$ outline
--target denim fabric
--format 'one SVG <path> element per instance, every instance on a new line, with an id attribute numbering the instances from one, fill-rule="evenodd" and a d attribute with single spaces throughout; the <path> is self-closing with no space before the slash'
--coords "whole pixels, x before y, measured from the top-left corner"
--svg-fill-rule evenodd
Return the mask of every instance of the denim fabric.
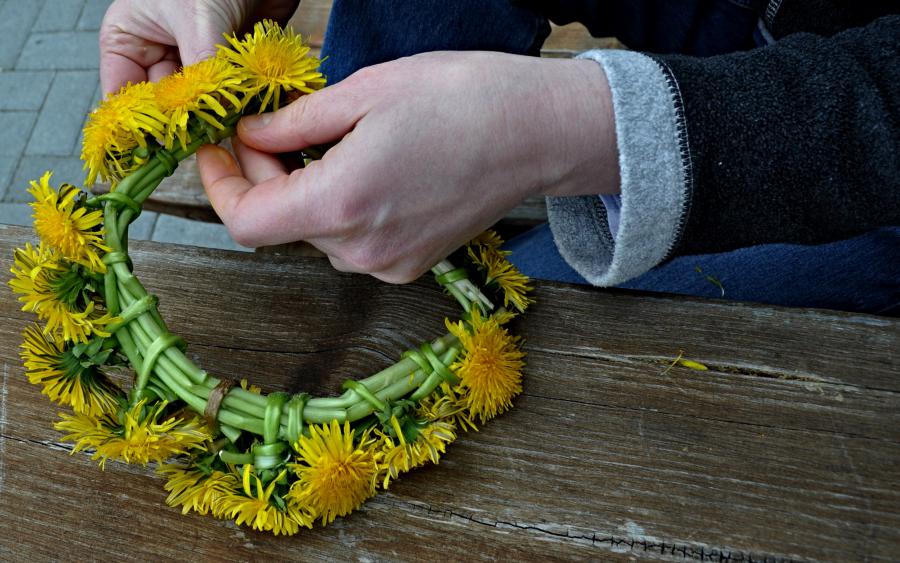
<path id="1" fill-rule="evenodd" d="M 721 290 L 705 277 L 710 276 L 722 282 L 726 298 L 782 305 L 817 307 L 873 313 L 900 314 L 900 227 L 879 229 L 848 240 L 815 246 L 772 244 L 741 249 L 728 253 L 678 257 L 620 287 L 721 298 Z M 322 52 L 327 58 L 323 66 L 330 83 L 337 82 L 361 67 L 417 53 L 436 50 L 492 50 L 523 54 L 536 54 L 550 30 L 546 19 L 522 4 L 512 4 L 507 0 L 459 0 L 455 2 L 382 0 L 367 1 L 335 0 Z M 586 283 L 560 256 L 546 224 L 509 242 L 513 262 L 531 277 L 577 283 Z"/>
<path id="2" fill-rule="evenodd" d="M 725 253 L 677 257 L 618 287 L 632 289 L 718 298 L 728 299 L 798 307 L 813 307 L 878 314 L 900 315 L 900 227 L 886 227 L 846 240 L 814 246 L 786 244 L 759 245 Z M 556 249 L 549 227 L 545 224 L 509 241 L 505 247 L 513 252 L 510 259 L 519 269 L 533 278 L 584 284 L 584 279 L 566 263 Z"/>
<path id="3" fill-rule="evenodd" d="M 753 33 L 765 0 L 522 0 L 526 4 L 532 6 L 548 16 L 552 22 L 563 25 L 572 22 L 582 22 L 595 37 L 613 36 L 633 50 L 658 54 L 677 53 L 701 56 L 710 56 L 754 48 Z"/>
<path id="4" fill-rule="evenodd" d="M 540 48 L 550 31 L 548 20 L 529 8 L 514 5 L 508 0 L 411 0 L 334 0 L 322 51 L 325 58 L 322 68 L 330 84 L 340 81 L 360 68 L 420 53 L 441 50 L 485 50 L 527 55 L 539 55 Z"/>

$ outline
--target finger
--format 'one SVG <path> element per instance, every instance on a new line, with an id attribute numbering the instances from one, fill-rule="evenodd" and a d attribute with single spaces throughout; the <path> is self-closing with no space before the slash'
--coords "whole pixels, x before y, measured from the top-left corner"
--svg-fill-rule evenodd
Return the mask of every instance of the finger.
<path id="1" fill-rule="evenodd" d="M 259 184 L 278 176 L 287 174 L 287 169 L 278 157 L 271 154 L 258 151 L 242 143 L 236 137 L 232 141 L 232 146 L 241 168 L 244 172 L 244 176 L 253 184 Z"/>
<path id="2" fill-rule="evenodd" d="M 352 273 L 365 273 L 354 267 L 349 264 L 349 263 L 338 257 L 330 255 L 327 256 L 329 260 L 334 269 L 341 272 Z"/>
<path id="3" fill-rule="evenodd" d="M 245 144 L 259 150 L 272 153 L 281 153 L 299 150 L 310 146 L 337 141 L 352 130 L 361 117 L 368 111 L 369 103 L 363 101 L 358 86 L 341 83 L 301 97 L 278 111 L 242 118 L 238 125 L 238 135 Z"/>
<path id="4" fill-rule="evenodd" d="M 100 72 L 101 86 L 104 94 L 108 94 L 116 92 L 123 86 L 129 83 L 136 83 L 145 81 L 149 78 L 146 69 L 126 56 L 117 53 L 105 52 L 101 52 Z"/>
<path id="5" fill-rule="evenodd" d="M 178 62 L 171 60 L 165 60 L 165 59 L 150 66 L 147 70 L 147 77 L 152 82 L 157 82 L 162 78 L 175 72 L 180 66 Z"/>
<path id="6" fill-rule="evenodd" d="M 429 270 L 429 267 L 403 261 L 388 265 L 376 271 L 371 271 L 365 268 L 360 267 L 336 255 L 327 252 L 328 248 L 325 244 L 320 244 L 325 250 L 332 265 L 338 271 L 350 273 L 359 273 L 368 274 L 386 283 L 395 284 L 404 284 L 412 282 L 419 278 Z"/>
<path id="7" fill-rule="evenodd" d="M 216 54 L 217 44 L 223 43 L 223 34 L 232 32 L 241 24 L 239 13 L 228 9 L 214 9 L 215 3 L 208 3 L 211 5 L 201 15 L 188 21 L 172 22 L 173 31 L 176 38 L 181 59 L 185 65 L 190 65 L 211 57 Z"/>
<path id="8" fill-rule="evenodd" d="M 322 219 L 329 214 L 321 211 L 321 197 L 317 207 L 310 195 L 316 191 L 307 189 L 304 175 L 311 170 L 300 170 L 272 177 L 261 183 L 254 184 L 247 179 L 230 153 L 217 146 L 207 145 L 198 150 L 198 165 L 202 181 L 211 204 L 235 240 L 243 246 L 256 247 L 309 239 L 329 231 Z"/>
<path id="9" fill-rule="evenodd" d="M 228 30 L 223 31 L 202 33 L 202 35 L 190 35 L 184 38 L 179 38 L 181 41 L 179 48 L 180 57 L 185 66 L 193 64 L 211 57 L 216 54 L 216 44 L 222 40 L 222 33 Z"/>
<path id="10" fill-rule="evenodd" d="M 135 83 L 147 80 L 147 69 L 157 62 L 171 57 L 172 48 L 164 42 L 160 42 L 128 33 L 109 21 L 113 11 L 112 7 L 105 17 L 99 40 L 101 86 L 105 94 L 114 92 L 128 83 Z"/>

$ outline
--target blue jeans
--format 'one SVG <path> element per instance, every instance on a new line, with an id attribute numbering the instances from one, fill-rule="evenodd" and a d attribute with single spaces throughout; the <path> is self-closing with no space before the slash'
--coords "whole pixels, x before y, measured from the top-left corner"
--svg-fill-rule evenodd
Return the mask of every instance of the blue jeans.
<path id="1" fill-rule="evenodd" d="M 617 287 L 629 289 L 758 302 L 784 306 L 821 308 L 900 316 L 900 227 L 885 227 L 853 238 L 821 245 L 769 244 L 750 247 L 724 253 L 677 257 Z M 516 266 L 533 278 L 583 284 L 588 283 L 564 261 L 553 242 L 549 227 L 545 224 L 509 241 L 506 248 L 514 252 L 510 257 Z"/>
<path id="2" fill-rule="evenodd" d="M 678 257 L 620 286 L 624 288 L 708 297 L 723 297 L 778 305 L 826 308 L 880 314 L 900 314 L 900 226 L 873 231 L 847 240 L 814 246 L 782 244 L 761 245 L 720 254 Z M 550 29 L 546 18 L 532 10 L 506 0 L 418 0 L 411 2 L 404 0 L 335 0 L 325 38 L 323 71 L 332 84 L 363 67 L 414 54 L 437 50 L 489 50 L 536 56 Z M 561 258 L 546 224 L 508 242 L 513 262 L 525 273 L 535 278 L 585 284 L 585 280 Z"/>

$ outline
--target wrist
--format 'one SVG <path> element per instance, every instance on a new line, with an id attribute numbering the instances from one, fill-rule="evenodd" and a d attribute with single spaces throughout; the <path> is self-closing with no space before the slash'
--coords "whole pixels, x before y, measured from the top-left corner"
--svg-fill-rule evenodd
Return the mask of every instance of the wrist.
<path id="1" fill-rule="evenodd" d="M 554 146 L 544 153 L 554 160 L 547 165 L 548 174 L 542 191 L 543 195 L 566 196 L 608 194 L 620 194 L 619 166 L 614 113 L 610 88 L 603 68 L 588 59 L 558 62 L 557 76 L 551 81 L 552 90 L 547 97 L 555 119 Z"/>

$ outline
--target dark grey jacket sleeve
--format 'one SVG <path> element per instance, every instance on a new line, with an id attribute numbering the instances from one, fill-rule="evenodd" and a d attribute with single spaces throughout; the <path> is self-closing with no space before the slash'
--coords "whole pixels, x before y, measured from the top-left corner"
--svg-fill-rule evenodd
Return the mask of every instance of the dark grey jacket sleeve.
<path id="1" fill-rule="evenodd" d="M 774 242 L 816 243 L 845 238 L 883 225 L 900 225 L 900 16 L 890 16 L 831 37 L 795 34 L 771 46 L 747 52 L 704 58 L 593 50 L 581 56 L 597 61 L 607 73 L 613 96 L 622 185 L 622 207 L 617 237 L 610 236 L 603 207 L 593 198 L 550 198 L 548 205 L 553 233 L 563 256 L 592 283 L 605 286 L 621 283 L 676 255 L 718 252 L 745 246 Z"/>

